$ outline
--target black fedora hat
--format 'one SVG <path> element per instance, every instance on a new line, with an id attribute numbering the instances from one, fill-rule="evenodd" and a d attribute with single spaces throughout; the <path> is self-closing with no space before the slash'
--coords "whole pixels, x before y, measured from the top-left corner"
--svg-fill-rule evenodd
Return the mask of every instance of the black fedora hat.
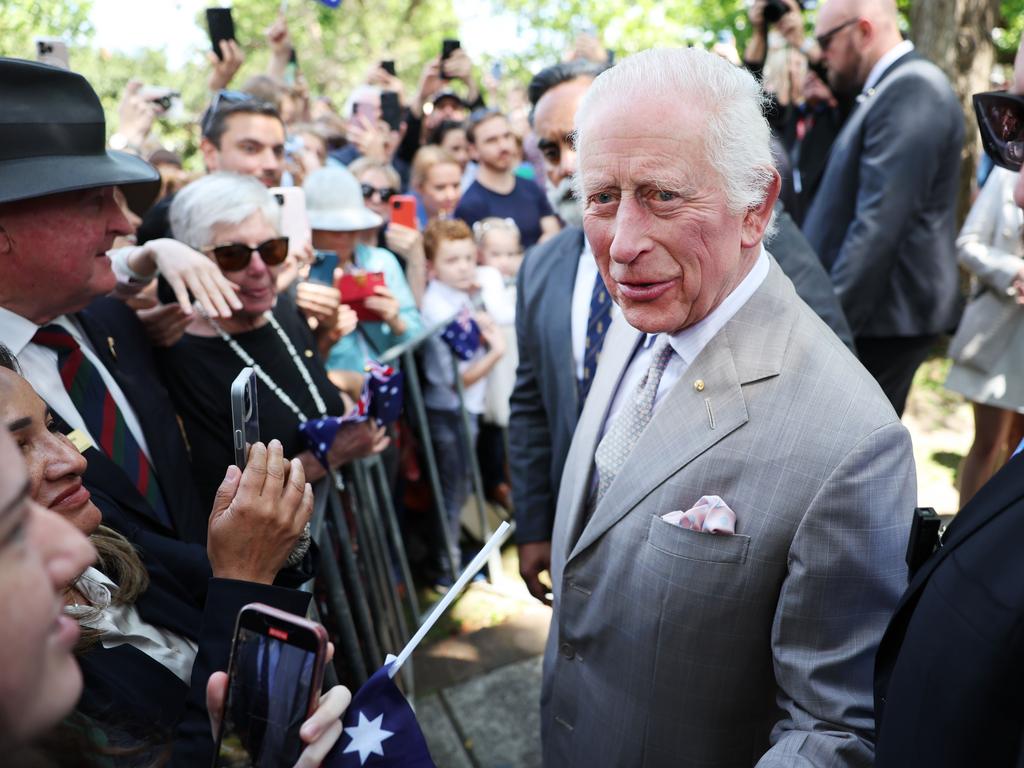
<path id="1" fill-rule="evenodd" d="M 28 199 L 56 193 L 116 185 L 121 188 L 133 210 L 145 210 L 159 191 L 160 179 L 158 171 L 141 159 L 128 153 L 106 150 L 104 113 L 99 98 L 83 76 L 60 68 L 19 59 L 0 57 L 0 203 Z"/>

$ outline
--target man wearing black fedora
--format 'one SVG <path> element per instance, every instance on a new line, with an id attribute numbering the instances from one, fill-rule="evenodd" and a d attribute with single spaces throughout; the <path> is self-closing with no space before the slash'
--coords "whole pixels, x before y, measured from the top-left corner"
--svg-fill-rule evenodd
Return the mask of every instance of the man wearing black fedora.
<path id="1" fill-rule="evenodd" d="M 193 481 L 187 452 L 170 399 L 156 375 L 149 342 L 135 311 L 108 295 L 118 285 L 108 252 L 115 238 L 133 231 L 116 198 L 119 189 L 133 209 L 144 210 L 158 191 L 160 178 L 156 169 L 132 154 L 106 150 L 104 113 L 96 93 L 81 75 L 33 62 L 0 57 L 0 229 L 0 341 L 14 351 L 25 375 L 90 459 L 84 483 L 118 502 L 107 522 L 134 540 L 147 536 L 190 543 L 181 556 L 204 558 L 208 511 L 201 509 Z"/>

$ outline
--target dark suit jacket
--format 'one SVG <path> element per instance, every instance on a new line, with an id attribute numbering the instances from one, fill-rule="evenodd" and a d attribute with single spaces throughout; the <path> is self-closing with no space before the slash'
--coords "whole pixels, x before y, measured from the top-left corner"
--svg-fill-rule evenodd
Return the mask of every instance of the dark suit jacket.
<path id="1" fill-rule="evenodd" d="M 516 524 L 516 540 L 521 543 L 550 540 L 558 489 L 578 415 L 577 386 L 571 334 L 571 303 L 578 262 L 585 242 L 582 229 L 569 226 L 555 237 L 530 250 L 524 259 L 518 277 L 516 324 L 519 358 L 515 387 L 510 399 L 509 456 Z M 852 348 L 852 336 L 826 274 L 809 245 L 781 205 L 776 206 L 777 233 L 765 245 L 794 284 L 797 294 L 825 321 L 848 347 Z"/>
<path id="2" fill-rule="evenodd" d="M 943 72 L 913 52 L 896 61 L 850 115 L 833 145 L 825 173 L 802 229 L 830 275 L 854 336 L 874 338 L 927 335 L 944 332 L 954 326 L 960 309 L 957 262 L 954 248 L 959 170 L 965 125 L 960 105 Z"/>
<path id="3" fill-rule="evenodd" d="M 1024 457 L 1019 456 L 1004 467 L 959 513 L 943 537 L 943 546 L 921 568 L 902 597 L 878 650 L 875 675 L 875 704 L 878 729 L 875 764 L 879 768 L 961 768 L 965 766 L 1024 766 L 1024 569 L 1021 565 L 1021 543 L 1024 539 Z"/>
<path id="4" fill-rule="evenodd" d="M 518 277 L 516 327 L 519 356 L 515 386 L 510 399 L 509 460 L 516 524 L 516 540 L 521 543 L 550 540 L 560 479 L 577 419 L 577 382 L 572 348 L 571 305 L 578 262 L 584 246 L 583 231 L 577 227 L 567 227 L 555 237 L 531 249 L 523 260 Z"/>
<path id="5" fill-rule="evenodd" d="M 167 391 L 157 374 L 150 343 L 140 322 L 132 309 L 117 299 L 101 297 L 76 316 L 102 362 L 118 383 L 135 412 L 149 448 L 153 464 L 173 525 L 173 531 L 164 531 L 180 540 L 205 545 L 209 510 L 201 508 L 190 465 L 188 453 L 176 414 Z M 153 511 L 126 474 L 99 450 L 89 453 L 89 466 L 84 479 L 87 488 L 100 490 L 112 498 L 125 513 L 149 521 L 156 520 Z"/>

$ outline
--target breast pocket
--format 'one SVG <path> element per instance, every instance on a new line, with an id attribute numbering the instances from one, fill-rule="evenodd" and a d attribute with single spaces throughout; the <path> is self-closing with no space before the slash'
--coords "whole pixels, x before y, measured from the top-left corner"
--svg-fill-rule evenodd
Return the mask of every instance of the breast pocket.
<path id="1" fill-rule="evenodd" d="M 676 557 L 697 561 L 738 564 L 745 564 L 750 543 L 750 536 L 736 534 L 724 535 L 699 532 L 663 521 L 659 515 L 653 515 L 650 521 L 647 540 L 649 545 L 659 551 Z"/>

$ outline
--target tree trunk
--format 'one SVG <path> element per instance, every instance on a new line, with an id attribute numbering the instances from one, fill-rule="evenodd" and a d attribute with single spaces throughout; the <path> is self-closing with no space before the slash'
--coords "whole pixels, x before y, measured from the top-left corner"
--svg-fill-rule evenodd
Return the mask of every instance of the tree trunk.
<path id="1" fill-rule="evenodd" d="M 995 60 L 995 51 L 991 34 L 999 14 L 999 0 L 913 0 L 910 11 L 911 37 L 918 51 L 942 69 L 948 77 L 961 102 L 965 118 L 965 142 L 962 154 L 961 177 L 957 226 L 961 225 L 970 207 L 974 175 L 981 148 L 971 98 L 974 93 L 989 90 L 989 79 Z"/>

